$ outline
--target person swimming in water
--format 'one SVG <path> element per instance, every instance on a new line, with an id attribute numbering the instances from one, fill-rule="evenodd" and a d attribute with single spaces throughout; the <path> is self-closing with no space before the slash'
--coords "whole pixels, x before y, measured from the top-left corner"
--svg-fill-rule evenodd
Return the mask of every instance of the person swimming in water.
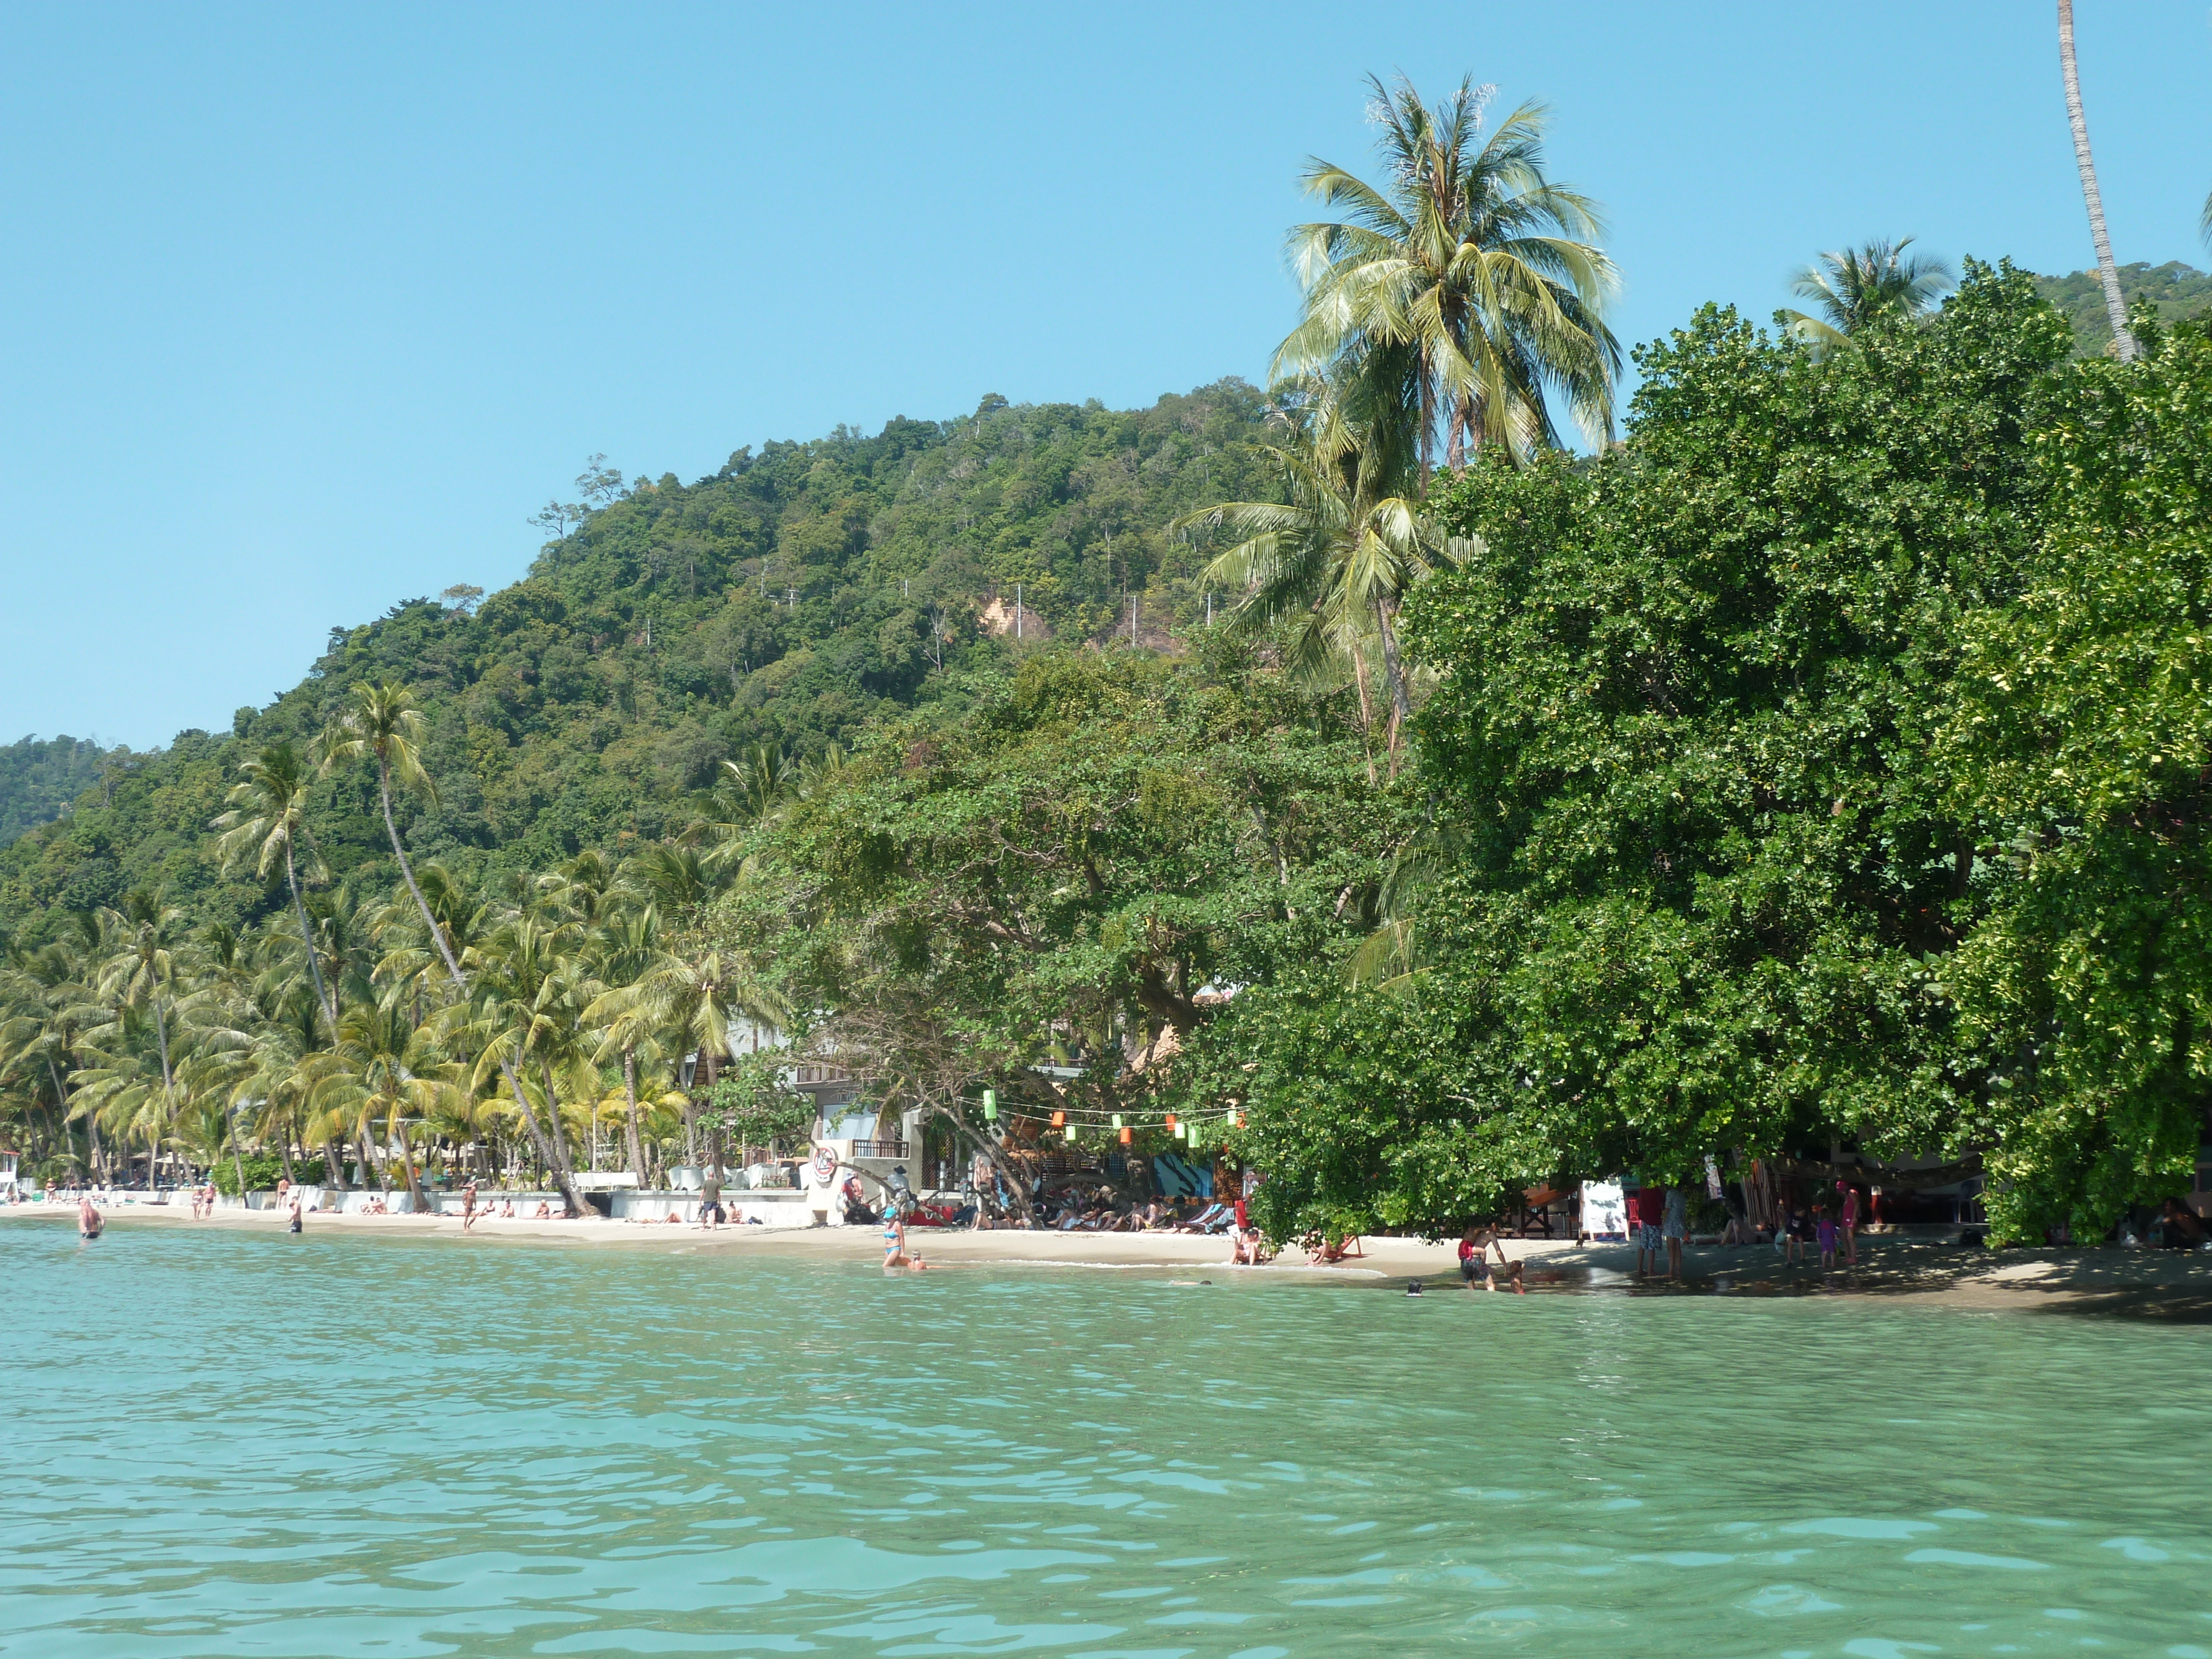
<path id="1" fill-rule="evenodd" d="M 100 1236 L 104 1227 L 104 1218 L 92 1201 L 91 1196 L 88 1194 L 80 1200 L 80 1234 L 83 1240 L 89 1241 Z"/>

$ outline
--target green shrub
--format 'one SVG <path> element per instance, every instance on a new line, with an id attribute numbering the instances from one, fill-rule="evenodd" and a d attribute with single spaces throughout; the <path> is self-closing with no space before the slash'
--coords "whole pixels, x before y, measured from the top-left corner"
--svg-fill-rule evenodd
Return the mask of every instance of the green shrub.
<path id="1" fill-rule="evenodd" d="M 242 1161 L 247 1192 L 273 1190 L 284 1172 L 282 1159 L 273 1155 L 258 1154 L 246 1157 Z M 216 1189 L 223 1194 L 235 1196 L 238 1193 L 238 1164 L 226 1158 L 216 1165 L 210 1173 Z"/>

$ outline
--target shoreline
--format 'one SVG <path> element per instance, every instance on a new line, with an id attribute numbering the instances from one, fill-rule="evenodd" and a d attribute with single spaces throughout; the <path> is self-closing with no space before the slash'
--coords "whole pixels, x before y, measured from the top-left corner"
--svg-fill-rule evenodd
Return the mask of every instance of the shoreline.
<path id="1" fill-rule="evenodd" d="M 1769 1246 L 1694 1248 L 1686 1253 L 1682 1280 L 1636 1279 L 1634 1251 L 1624 1245 L 1585 1246 L 1539 1239 L 1507 1241 L 1534 1294 L 1716 1295 L 1837 1297 L 1962 1309 L 2122 1313 L 2189 1322 L 2212 1322 L 2212 1255 L 2106 1247 L 1990 1252 L 1917 1237 L 1862 1236 L 1860 1265 L 1823 1274 L 1814 1264 L 1785 1265 Z M 1460 1289 L 1455 1243 L 1393 1237 L 1364 1239 L 1364 1255 L 1335 1265 L 1308 1264 L 1294 1248 L 1261 1268 L 1231 1267 L 1226 1237 L 1168 1233 L 1097 1233 L 1001 1229 L 976 1232 L 911 1229 L 908 1247 L 945 1268 L 1007 1265 L 1138 1270 L 1196 1269 L 1237 1284 L 1279 1280 L 1397 1289 L 1418 1276 L 1432 1293 Z M 320 1213 L 307 1218 L 307 1233 L 436 1239 L 462 1245 L 509 1243 L 569 1247 L 656 1248 L 868 1263 L 880 1260 L 880 1235 L 872 1228 L 696 1227 L 600 1220 L 483 1219 L 464 1235 L 459 1217 Z M 274 1210 L 229 1209 L 196 1221 L 182 1206 L 112 1206 L 104 1212 L 110 1224 L 193 1227 L 283 1234 L 283 1216 Z M 0 1219 L 75 1225 L 75 1206 L 29 1205 L 0 1208 Z"/>

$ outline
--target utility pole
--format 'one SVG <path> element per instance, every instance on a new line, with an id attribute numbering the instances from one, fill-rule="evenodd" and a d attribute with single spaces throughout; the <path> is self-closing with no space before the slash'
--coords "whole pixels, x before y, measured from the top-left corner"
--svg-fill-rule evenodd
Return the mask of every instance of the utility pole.
<path id="1" fill-rule="evenodd" d="M 1133 649 L 1136 647 L 1138 641 L 1137 629 L 1139 598 L 1132 593 L 1130 597 L 1130 635 Z"/>
<path id="2" fill-rule="evenodd" d="M 1023 585 L 1018 581 L 1017 586 L 1016 634 L 1018 641 L 1023 637 Z"/>

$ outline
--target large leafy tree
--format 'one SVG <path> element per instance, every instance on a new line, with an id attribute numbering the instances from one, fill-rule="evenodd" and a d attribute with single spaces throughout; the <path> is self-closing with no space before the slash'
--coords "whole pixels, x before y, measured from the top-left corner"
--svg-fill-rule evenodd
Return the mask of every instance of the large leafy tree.
<path id="1" fill-rule="evenodd" d="M 1285 1015 L 1279 1091 L 1251 1097 L 1255 1135 L 1407 1150 L 1413 1165 L 1376 1154 L 1284 1188 L 1282 1204 L 1350 1204 L 1364 1182 L 1408 1221 L 1441 1224 L 1475 1196 L 1409 1149 L 1455 1145 L 1504 1197 L 1515 1181 L 1640 1167 L 1674 1176 L 1735 1150 L 1825 1158 L 1837 1137 L 1903 1154 L 1984 1150 L 1966 1126 L 1988 1080 L 1948 1000 L 1942 970 L 2000 883 L 1934 751 L 1966 617 L 2010 596 L 2033 544 L 2047 482 L 2027 439 L 2068 342 L 2025 276 L 1974 266 L 1960 295 L 1926 326 L 1875 325 L 1825 364 L 1716 310 L 1645 352 L 1629 444 L 1596 464 L 1476 468 L 1438 502 L 1439 514 L 1474 536 L 1468 559 L 1425 587 L 1410 614 L 1412 647 L 1441 677 L 1419 721 L 1425 774 L 1453 823 L 1454 867 L 1422 907 L 1430 967 L 1388 1007 L 1374 991 L 1342 994 L 1401 1032 L 1391 1048 L 1424 1062 L 1403 1089 L 1368 1090 L 1356 1069 L 1373 1047 L 1316 1039 L 1340 1014 Z M 1266 1066 L 1271 994 L 1237 1005 L 1255 1035 L 1227 1060 Z M 1349 1133 L 1349 1106 L 1392 1122 Z"/>
<path id="2" fill-rule="evenodd" d="M 1034 1116 L 1060 1109 L 1087 1122 L 1147 1106 L 1185 1047 L 1237 988 L 1266 981 L 1359 927 L 1377 855 L 1407 817 L 1395 794 L 1368 786 L 1359 744 L 1340 715 L 1231 651 L 1208 665 L 1067 656 L 1033 659 L 1010 680 L 980 684 L 964 716 L 886 731 L 856 753 L 836 781 L 792 807 L 762 854 L 763 874 L 720 906 L 715 921 L 734 937 L 763 939 L 796 1008 L 823 1011 L 806 1035 L 817 1051 L 849 1063 L 881 1099 L 943 1121 L 965 1145 L 996 1154 L 973 1109 L 982 1086 Z"/>
<path id="3" fill-rule="evenodd" d="M 2122 1206 L 2189 1189 L 2199 1146 L 2212 1137 L 2212 343 L 2199 324 L 2162 334 L 2140 316 L 2142 357 L 2131 369 L 2095 358 L 2076 366 L 2075 389 L 2038 444 L 2053 497 L 2049 526 L 2019 602 L 1967 619 L 1960 704 L 1944 733 L 1943 766 L 1961 811 L 1978 817 L 1984 857 L 2020 876 L 1947 973 L 1996 1082 L 1971 1118 L 2002 1182 L 1991 1202 L 2009 1230 L 2027 1235 L 2062 1222 L 2094 1237 Z"/>
<path id="4" fill-rule="evenodd" d="M 1602 318 L 1616 274 L 1595 240 L 1602 225 L 1590 200 L 1547 177 L 1544 159 L 1545 111 L 1524 104 L 1483 137 L 1483 114 L 1491 93 L 1468 79 L 1434 109 L 1403 79 L 1393 87 L 1371 78 L 1371 110 L 1387 179 L 1379 188 L 1334 163 L 1311 160 L 1302 180 L 1308 192 L 1345 216 L 1294 228 L 1289 251 L 1305 293 L 1300 323 L 1278 351 L 1275 372 L 1328 375 L 1349 404 L 1401 406 L 1411 415 L 1424 467 L 1441 428 L 1447 462 L 1456 471 L 1470 449 L 1496 441 L 1517 458 L 1558 440 L 1547 399 L 1559 396 L 1593 440 L 1610 436 L 1620 350 Z"/>

